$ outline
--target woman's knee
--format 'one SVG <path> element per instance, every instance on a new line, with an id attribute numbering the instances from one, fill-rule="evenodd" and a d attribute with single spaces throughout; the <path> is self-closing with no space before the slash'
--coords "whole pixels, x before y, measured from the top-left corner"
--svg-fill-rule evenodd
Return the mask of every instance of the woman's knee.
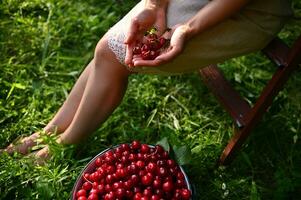
<path id="1" fill-rule="evenodd" d="M 108 58 L 110 54 L 110 50 L 107 44 L 107 38 L 104 36 L 97 44 L 94 52 L 94 56 L 95 62 L 99 62 L 99 61 L 104 59 L 108 59 Z"/>
<path id="2" fill-rule="evenodd" d="M 125 75 L 129 75 L 131 72 L 126 69 L 126 67 L 121 64 L 118 60 L 115 55 L 111 50 L 108 45 L 107 37 L 105 35 L 98 43 L 96 46 L 94 54 L 94 66 L 97 68 L 103 68 L 103 67 L 110 71 L 120 72 L 121 73 Z"/>

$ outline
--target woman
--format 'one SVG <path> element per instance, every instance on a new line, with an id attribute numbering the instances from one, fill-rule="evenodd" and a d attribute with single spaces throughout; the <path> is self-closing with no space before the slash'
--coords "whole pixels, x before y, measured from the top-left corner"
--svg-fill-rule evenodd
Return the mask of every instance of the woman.
<path id="1" fill-rule="evenodd" d="M 233 57 L 262 49 L 281 29 L 287 17 L 291 15 L 290 2 L 283 0 L 211 0 L 142 0 L 129 13 L 106 33 L 96 46 L 94 57 L 78 79 L 65 102 L 53 118 L 43 130 L 47 133 L 59 133 L 58 142 L 64 144 L 74 144 L 79 142 L 98 128 L 101 123 L 105 121 L 120 103 L 126 90 L 129 75 L 134 73 L 157 74 L 178 74 L 195 71 L 201 67 L 220 62 Z M 145 60 L 133 55 L 132 51 L 137 41 L 141 41 L 145 32 L 153 27 L 157 27 L 159 35 L 163 34 L 170 37 L 170 45 L 167 50 L 153 60 Z M 40 133 L 35 133 L 15 145 L 11 144 L 4 150 L 9 153 L 18 152 L 26 155 L 29 149 L 35 145 Z M 48 146 L 35 153 L 39 157 L 45 158 L 48 154 Z M 167 27 L 171 27 L 171 31 L 166 31 Z"/>

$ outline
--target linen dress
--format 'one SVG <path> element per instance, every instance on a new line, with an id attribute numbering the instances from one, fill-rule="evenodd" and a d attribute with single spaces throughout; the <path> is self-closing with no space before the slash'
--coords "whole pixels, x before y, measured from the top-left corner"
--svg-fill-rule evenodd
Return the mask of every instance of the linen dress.
<path id="1" fill-rule="evenodd" d="M 209 65 L 219 63 L 231 58 L 246 54 L 252 52 L 260 50 L 272 40 L 282 28 L 287 18 L 292 15 L 291 4 L 289 0 L 252 0 L 235 15 L 199 34 L 192 38 L 186 43 L 183 51 L 172 61 L 162 65 L 153 67 L 127 67 L 124 62 L 126 49 L 124 42 L 131 18 L 138 12 L 143 9 L 145 2 L 141 1 L 125 16 L 108 31 L 108 46 L 114 53 L 120 62 L 131 71 L 146 74 L 160 74 L 171 75 L 192 72 Z M 167 27 L 172 27 L 177 24 L 186 22 L 208 3 L 211 2 L 208 0 L 170 0 L 167 10 Z"/>

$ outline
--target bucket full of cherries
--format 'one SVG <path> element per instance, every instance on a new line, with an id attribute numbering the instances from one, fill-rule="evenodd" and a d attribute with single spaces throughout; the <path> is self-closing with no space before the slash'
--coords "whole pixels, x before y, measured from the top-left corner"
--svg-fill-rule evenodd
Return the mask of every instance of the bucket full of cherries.
<path id="1" fill-rule="evenodd" d="M 121 144 L 105 150 L 97 155 L 88 163 L 79 176 L 74 186 L 71 199 L 76 200 L 162 200 L 192 200 L 192 194 L 191 186 L 185 173 L 182 167 L 178 165 L 160 145 L 152 145 L 142 144 L 136 140 L 129 144 Z"/>

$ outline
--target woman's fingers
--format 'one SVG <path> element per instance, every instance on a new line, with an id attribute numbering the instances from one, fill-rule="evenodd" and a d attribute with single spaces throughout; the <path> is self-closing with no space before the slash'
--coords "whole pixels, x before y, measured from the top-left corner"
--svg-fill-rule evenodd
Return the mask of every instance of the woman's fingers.
<path id="1" fill-rule="evenodd" d="M 138 59 L 133 59 L 133 61 L 134 67 L 138 67 L 142 66 L 147 67 L 157 66 L 162 64 L 165 62 L 162 60 L 144 60 L 141 58 L 136 58 Z"/>
<path id="2" fill-rule="evenodd" d="M 130 43 L 126 45 L 126 53 L 125 60 L 125 64 L 129 66 L 133 66 L 133 61 L 132 63 L 133 57 L 133 51 L 134 43 Z"/>
<path id="3" fill-rule="evenodd" d="M 124 42 L 126 44 L 134 43 L 133 42 L 137 33 L 139 29 L 138 19 L 137 18 L 133 18 L 131 21 L 127 34 L 127 36 Z"/>

